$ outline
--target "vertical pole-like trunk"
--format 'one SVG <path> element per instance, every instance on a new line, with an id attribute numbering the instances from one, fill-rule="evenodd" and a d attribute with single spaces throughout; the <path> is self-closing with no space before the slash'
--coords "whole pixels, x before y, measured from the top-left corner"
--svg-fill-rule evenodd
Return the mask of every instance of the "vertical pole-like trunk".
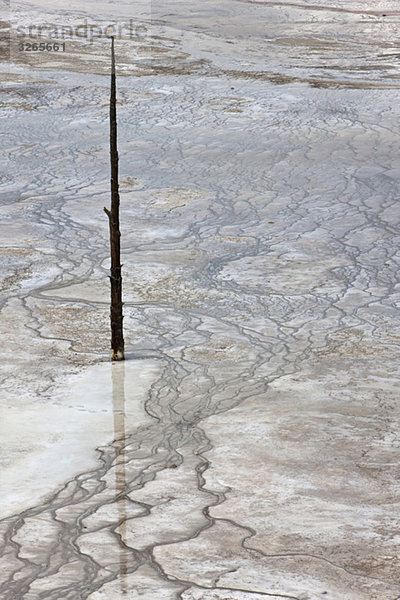
<path id="1" fill-rule="evenodd" d="M 119 195 L 118 172 L 117 129 L 116 106 L 116 79 L 115 66 L 114 39 L 112 36 L 111 49 L 111 82 L 110 105 L 110 150 L 111 172 L 111 211 L 106 208 L 104 210 L 109 218 L 110 238 L 111 260 L 110 279 L 111 287 L 111 308 L 110 312 L 111 326 L 111 360 L 124 360 L 123 316 L 122 289 L 122 281 L 120 257 L 120 240 L 119 211 L 120 200 Z"/>

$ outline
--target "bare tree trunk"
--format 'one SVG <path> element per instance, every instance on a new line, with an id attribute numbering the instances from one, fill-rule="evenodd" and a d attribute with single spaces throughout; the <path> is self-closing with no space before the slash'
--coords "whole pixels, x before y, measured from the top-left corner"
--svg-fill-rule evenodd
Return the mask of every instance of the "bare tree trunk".
<path id="1" fill-rule="evenodd" d="M 120 258 L 120 245 L 119 208 L 120 202 L 119 195 L 118 172 L 117 131 L 116 106 L 116 81 L 115 66 L 114 37 L 112 37 L 111 54 L 111 83 L 110 106 L 110 149 L 111 171 L 111 212 L 106 207 L 104 210 L 109 218 L 110 236 L 111 262 L 110 276 L 111 288 L 111 308 L 110 312 L 111 326 L 111 360 L 124 360 L 123 316 L 122 289 L 122 282 Z"/>

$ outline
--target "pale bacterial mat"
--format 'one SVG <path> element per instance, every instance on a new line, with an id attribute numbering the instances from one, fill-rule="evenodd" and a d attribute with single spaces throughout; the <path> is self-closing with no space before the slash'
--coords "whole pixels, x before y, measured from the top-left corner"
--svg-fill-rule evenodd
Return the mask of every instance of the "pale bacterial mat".
<path id="1" fill-rule="evenodd" d="M 221 1 L 145 3 L 71 2 L 68 9 L 50 0 L 1 3 L 1 175 L 0 184 L 1 322 L 1 517 L 0 600 L 280 600 L 395 600 L 400 598 L 400 558 L 399 408 L 397 394 L 399 349 L 398 274 L 400 161 L 398 14 L 395 2 L 324 1 L 270 2 Z M 21 51 L 30 24 L 75 28 L 85 22 L 104 29 L 108 23 L 128 23 L 132 26 L 117 37 L 119 145 L 126 363 L 109 364 L 108 222 L 102 208 L 109 205 L 108 103 L 109 99 L 109 40 L 66 36 L 64 51 Z"/>

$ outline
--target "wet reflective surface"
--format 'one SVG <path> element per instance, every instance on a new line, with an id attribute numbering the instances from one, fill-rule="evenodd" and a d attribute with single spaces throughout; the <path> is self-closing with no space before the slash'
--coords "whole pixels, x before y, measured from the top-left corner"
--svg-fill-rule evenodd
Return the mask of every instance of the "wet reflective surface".
<path id="1" fill-rule="evenodd" d="M 391 2 L 378 2 L 367 11 L 362 2 L 222 2 L 145 4 L 134 6 L 91 3 L 63 10 L 46 0 L 2 7 L 2 18 L 11 41 L 9 56 L 1 62 L 2 168 L 0 195 L 2 422 L 0 599 L 115 599 L 248 600 L 263 598 L 393 600 L 400 597 L 398 516 L 399 512 L 398 305 L 399 190 L 397 29 L 399 17 Z M 121 214 L 127 362 L 109 364 L 108 224 L 102 208 L 109 203 L 108 146 L 109 49 L 107 39 L 65 38 L 66 51 L 20 51 L 17 26 L 26 31 L 32 23 L 77 28 L 83 21 L 104 29 L 110 21 L 124 23 L 133 18 L 135 34 L 117 38 Z"/>

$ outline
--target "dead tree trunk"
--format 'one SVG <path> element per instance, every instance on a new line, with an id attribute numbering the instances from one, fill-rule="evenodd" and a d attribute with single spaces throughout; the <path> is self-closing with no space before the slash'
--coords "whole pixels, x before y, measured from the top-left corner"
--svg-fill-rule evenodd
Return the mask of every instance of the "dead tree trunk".
<path id="1" fill-rule="evenodd" d="M 118 171 L 117 130 L 116 107 L 116 79 L 115 68 L 114 37 L 112 37 L 111 50 L 111 82 L 110 105 L 110 150 L 111 172 L 111 211 L 106 208 L 104 208 L 109 220 L 111 260 L 110 278 L 111 288 L 111 307 L 110 311 L 111 329 L 111 360 L 124 360 L 123 316 L 122 289 L 122 280 L 120 258 L 120 242 L 119 207 L 120 203 L 119 194 Z"/>

